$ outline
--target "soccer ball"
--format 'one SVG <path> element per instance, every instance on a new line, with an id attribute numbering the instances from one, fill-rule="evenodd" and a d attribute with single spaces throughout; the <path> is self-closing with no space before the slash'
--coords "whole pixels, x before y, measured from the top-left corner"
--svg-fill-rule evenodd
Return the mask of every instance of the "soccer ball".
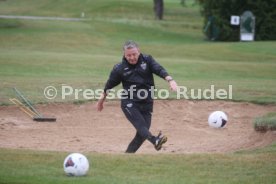
<path id="1" fill-rule="evenodd" d="M 225 126 L 228 120 L 227 116 L 224 112 L 220 111 L 216 111 L 212 112 L 209 116 L 208 121 L 209 126 L 216 128 L 221 128 Z"/>
<path id="2" fill-rule="evenodd" d="M 87 158 L 83 155 L 79 153 L 73 153 L 69 155 L 65 158 L 63 165 L 65 173 L 69 176 L 81 176 L 86 175 L 89 169 L 89 163 Z"/>

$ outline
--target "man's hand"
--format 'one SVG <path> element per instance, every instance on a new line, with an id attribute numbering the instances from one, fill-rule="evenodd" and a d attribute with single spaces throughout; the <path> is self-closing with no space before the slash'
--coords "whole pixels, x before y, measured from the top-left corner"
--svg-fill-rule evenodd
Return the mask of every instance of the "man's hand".
<path id="1" fill-rule="evenodd" d="M 171 76 L 167 76 L 166 75 L 165 80 L 169 82 L 170 88 L 171 90 L 176 91 L 177 91 L 178 86 L 176 82 L 175 82 Z"/>
<path id="2" fill-rule="evenodd" d="M 100 99 L 97 103 L 97 111 L 102 111 L 103 109 L 103 101 L 101 100 Z"/>
<path id="3" fill-rule="evenodd" d="M 173 80 L 169 82 L 170 88 L 172 91 L 177 91 L 178 86 L 176 82 Z"/>
<path id="4" fill-rule="evenodd" d="M 103 104 L 107 95 L 105 94 L 107 93 L 103 93 L 97 103 L 97 111 L 102 111 L 103 109 Z"/>

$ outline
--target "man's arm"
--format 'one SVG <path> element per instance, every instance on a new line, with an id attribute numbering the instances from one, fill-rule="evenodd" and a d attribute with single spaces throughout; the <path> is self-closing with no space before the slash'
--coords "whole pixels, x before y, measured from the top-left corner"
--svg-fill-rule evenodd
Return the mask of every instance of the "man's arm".
<path id="1" fill-rule="evenodd" d="M 162 66 L 158 63 L 150 56 L 149 57 L 151 65 L 152 72 L 157 75 L 164 79 L 169 83 L 170 87 L 171 90 L 176 91 L 178 86 L 176 82 L 173 79 Z"/>
<path id="2" fill-rule="evenodd" d="M 158 63 L 157 63 L 151 55 L 147 56 L 148 58 L 148 59 L 150 66 L 152 72 L 162 78 L 165 79 L 166 76 L 170 76 L 169 75 L 165 69 Z"/>
<path id="3" fill-rule="evenodd" d="M 107 81 L 105 86 L 104 91 L 101 95 L 97 103 L 97 109 L 98 111 L 102 111 L 103 109 L 103 105 L 107 95 L 109 89 L 111 89 L 119 84 L 120 84 L 121 80 L 122 80 L 120 74 L 119 69 L 119 65 L 115 65 L 111 73 L 110 74 L 108 81 Z"/>
<path id="4" fill-rule="evenodd" d="M 97 111 L 102 111 L 103 109 L 103 104 L 106 98 L 107 94 L 104 92 L 103 92 L 97 103 Z"/>

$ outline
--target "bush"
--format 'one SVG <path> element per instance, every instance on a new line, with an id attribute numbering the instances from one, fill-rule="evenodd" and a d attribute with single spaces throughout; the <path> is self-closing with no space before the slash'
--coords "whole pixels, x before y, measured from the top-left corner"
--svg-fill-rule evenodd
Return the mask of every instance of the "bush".
<path id="1" fill-rule="evenodd" d="M 206 36 L 211 40 L 230 41 L 235 41 L 239 40 L 239 26 L 232 26 L 230 23 L 230 19 L 231 15 L 241 15 L 243 12 L 248 10 L 252 12 L 256 18 L 255 33 L 255 40 L 276 40 L 276 4 L 276 0 L 242 0 L 244 1 L 236 0 L 223 0 L 219 1 L 213 0 L 198 0 L 201 6 L 201 12 L 204 17 L 204 28 Z M 208 20 L 212 19 L 212 26 L 208 24 Z"/>

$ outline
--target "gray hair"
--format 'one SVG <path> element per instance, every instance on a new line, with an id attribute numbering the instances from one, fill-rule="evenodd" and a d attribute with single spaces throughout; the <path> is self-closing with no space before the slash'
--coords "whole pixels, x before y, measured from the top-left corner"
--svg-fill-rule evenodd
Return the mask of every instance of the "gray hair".
<path id="1" fill-rule="evenodd" d="M 125 42 L 123 46 L 123 50 L 135 48 L 139 48 L 138 44 L 132 40 L 129 40 Z"/>

